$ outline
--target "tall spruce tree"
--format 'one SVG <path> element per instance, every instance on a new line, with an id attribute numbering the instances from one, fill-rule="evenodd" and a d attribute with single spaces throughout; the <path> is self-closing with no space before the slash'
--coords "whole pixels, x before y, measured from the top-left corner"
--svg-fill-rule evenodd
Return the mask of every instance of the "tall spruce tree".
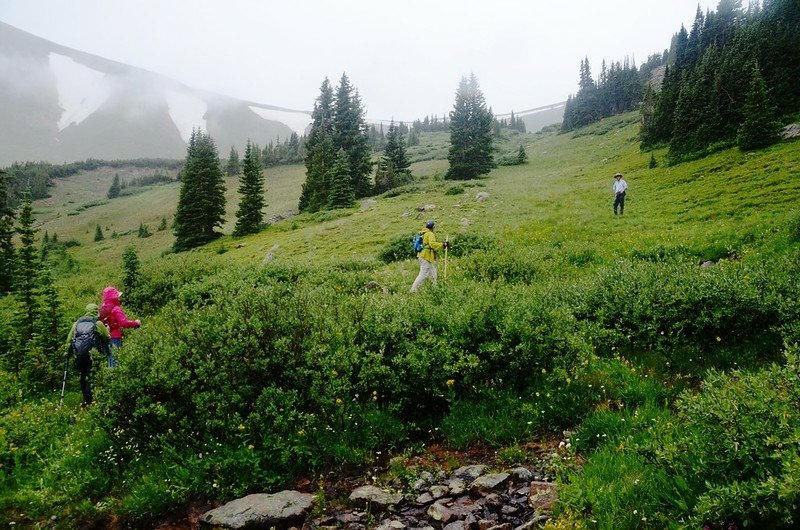
<path id="1" fill-rule="evenodd" d="M 35 247 L 35 235 L 37 231 L 34 227 L 34 220 L 30 190 L 26 190 L 23 195 L 23 200 L 16 229 L 20 242 L 20 247 L 17 254 L 14 290 L 18 305 L 14 318 L 14 357 L 10 363 L 12 368 L 17 371 L 21 370 L 27 353 L 32 345 L 32 341 L 34 337 L 37 315 L 36 294 L 39 264 Z"/>
<path id="2" fill-rule="evenodd" d="M 263 210 L 265 206 L 264 193 L 264 179 L 260 162 L 256 151 L 248 140 L 246 147 L 242 173 L 238 190 L 241 198 L 236 215 L 237 220 L 234 230 L 234 236 L 241 236 L 256 233 L 264 226 L 264 215 Z"/>
<path id="3" fill-rule="evenodd" d="M 479 88 L 476 76 L 472 73 L 468 79 L 463 77 L 456 92 L 454 108 L 450 113 L 450 136 L 451 144 L 448 155 L 449 168 L 446 174 L 446 179 L 459 180 L 469 180 L 491 171 L 495 166 L 492 154 L 492 125 L 493 117 L 491 111 L 487 109 L 484 97 Z"/>
<path id="4" fill-rule="evenodd" d="M 400 133 L 399 128 L 392 119 L 386 137 L 386 143 L 384 151 L 384 156 L 391 162 L 394 173 L 399 173 L 410 172 L 410 165 L 406 153 L 404 136 Z"/>
<path id="5" fill-rule="evenodd" d="M 119 197 L 121 190 L 121 186 L 119 174 L 115 174 L 113 178 L 112 183 L 107 193 L 107 199 L 111 199 Z"/>
<path id="6" fill-rule="evenodd" d="M 372 171 L 371 153 L 367 128 L 364 118 L 364 109 L 358 91 L 351 85 L 347 75 L 343 73 L 336 91 L 335 110 L 333 118 L 334 128 L 334 147 L 345 151 L 348 157 L 349 166 L 351 177 L 351 186 L 356 198 L 368 196 L 371 191 L 370 175 Z"/>
<path id="7" fill-rule="evenodd" d="M 238 151 L 232 145 L 226 166 L 226 174 L 229 176 L 235 176 L 241 174 L 241 166 Z"/>
<path id="8" fill-rule="evenodd" d="M 737 142 L 741 150 L 746 150 L 762 148 L 777 142 L 780 138 L 781 124 L 777 117 L 777 108 L 771 100 L 765 83 L 758 67 L 755 63 L 751 70 L 751 85 L 743 111 L 744 118 L 738 132 Z"/>
<path id="9" fill-rule="evenodd" d="M 14 210 L 10 207 L 9 194 L 9 177 L 6 172 L 0 169 L 0 296 L 9 293 L 12 289 L 13 285 L 14 257 L 14 249 L 12 240 L 14 231 Z"/>
<path id="10" fill-rule="evenodd" d="M 220 235 L 215 229 L 223 225 L 225 209 L 225 190 L 223 174 L 214 140 L 207 134 L 196 128 L 192 133 L 187 151 L 187 157 L 181 173 L 181 185 L 174 226 L 175 242 L 173 247 L 176 252 L 193 248 L 212 241 Z"/>
<path id="11" fill-rule="evenodd" d="M 301 212 L 306 211 L 314 212 L 326 207 L 328 191 L 325 176 L 337 155 L 333 145 L 334 122 L 333 91 L 329 80 L 325 78 L 320 89 L 320 94 L 315 102 L 312 114 L 312 124 L 306 143 L 306 155 L 305 159 L 306 173 L 306 180 L 303 184 L 298 208 Z"/>
<path id="12" fill-rule="evenodd" d="M 356 197 L 352 187 L 351 172 L 349 165 L 350 156 L 343 149 L 339 149 L 333 165 L 330 170 L 328 178 L 330 182 L 330 192 L 327 207 L 332 209 L 341 208 L 348 208 L 354 205 Z"/>

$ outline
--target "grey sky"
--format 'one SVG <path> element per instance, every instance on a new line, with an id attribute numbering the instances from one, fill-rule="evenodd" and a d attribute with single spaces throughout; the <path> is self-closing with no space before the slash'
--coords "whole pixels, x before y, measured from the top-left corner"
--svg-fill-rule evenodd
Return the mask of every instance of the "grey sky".
<path id="1" fill-rule="evenodd" d="M 602 60 L 623 60 L 626 55 L 635 58 L 637 66 L 652 53 L 664 50 L 681 24 L 691 27 L 698 4 L 703 11 L 715 8 L 718 0 L 406 0 L 395 2 L 370 0 L 0 0 L 0 17 L 2 21 L 56 43 L 164 74 L 188 85 L 244 99 L 296 109 L 311 109 L 324 76 L 336 85 L 343 71 L 359 90 L 369 119 L 413 120 L 432 113 L 441 116 L 450 111 L 460 77 L 474 71 L 489 105 L 499 114 L 560 102 L 576 91 L 580 59 L 588 55 L 595 78 Z"/>

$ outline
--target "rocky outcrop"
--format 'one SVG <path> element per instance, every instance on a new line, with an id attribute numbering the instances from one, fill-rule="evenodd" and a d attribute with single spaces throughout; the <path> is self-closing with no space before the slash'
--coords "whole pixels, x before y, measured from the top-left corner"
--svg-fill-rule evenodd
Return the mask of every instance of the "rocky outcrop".
<path id="1" fill-rule="evenodd" d="M 289 490 L 285 490 L 274 494 L 253 494 L 230 502 L 207 512 L 200 517 L 199 522 L 207 527 L 223 529 L 238 529 L 287 528 L 294 524 L 302 523 L 314 503 L 314 495 Z"/>

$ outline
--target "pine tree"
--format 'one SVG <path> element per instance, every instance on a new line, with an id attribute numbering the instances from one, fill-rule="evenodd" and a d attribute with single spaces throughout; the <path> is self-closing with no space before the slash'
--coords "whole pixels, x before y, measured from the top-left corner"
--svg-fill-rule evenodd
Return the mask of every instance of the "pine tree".
<path id="1" fill-rule="evenodd" d="M 306 174 L 306 180 L 303 185 L 298 209 L 302 212 L 307 211 L 313 212 L 324 208 L 327 203 L 328 193 L 325 175 L 336 156 L 332 139 L 334 130 L 333 117 L 333 92 L 329 80 L 325 78 L 320 89 L 320 94 L 315 102 L 312 114 L 312 126 L 305 144 L 307 153 L 305 158 Z"/>
<path id="2" fill-rule="evenodd" d="M 121 190 L 121 186 L 120 181 L 119 174 L 115 174 L 114 179 L 113 177 L 112 183 L 107 193 L 107 199 L 111 199 L 119 197 Z"/>
<path id="3" fill-rule="evenodd" d="M 22 207 L 18 219 L 16 230 L 20 240 L 20 247 L 17 253 L 15 282 L 14 291 L 18 304 L 18 308 L 14 316 L 14 328 L 15 332 L 14 343 L 14 357 L 11 361 L 11 368 L 17 371 L 21 370 L 27 353 L 31 347 L 34 336 L 37 313 L 36 297 L 38 262 L 35 247 L 35 235 L 37 230 L 33 226 L 34 220 L 30 190 L 26 190 L 23 195 Z"/>
<path id="4" fill-rule="evenodd" d="M 184 167 L 181 172 L 181 186 L 176 214 L 174 231 L 176 239 L 173 247 L 175 251 L 181 251 L 197 247 L 215 239 L 220 235 L 215 229 L 223 225 L 225 209 L 225 187 L 216 147 L 211 137 L 199 129 L 193 131 L 187 150 L 187 155 Z"/>
<path id="5" fill-rule="evenodd" d="M 129 304 L 133 306 L 137 306 L 139 301 L 139 290 L 142 280 L 142 276 L 140 270 L 140 261 L 135 247 L 132 245 L 126 247 L 122 255 L 122 263 L 123 275 L 122 288 L 126 295 L 126 299 Z"/>
<path id="6" fill-rule="evenodd" d="M 472 73 L 469 79 L 462 77 L 456 93 L 456 98 L 453 109 L 450 114 L 450 128 L 451 144 L 448 155 L 449 167 L 445 178 L 456 180 L 468 180 L 489 172 L 495 165 L 492 155 L 492 125 L 493 117 L 491 111 L 487 109 L 484 97 L 479 89 L 477 78 Z"/>
<path id="7" fill-rule="evenodd" d="M 97 223 L 94 237 L 94 241 L 97 242 L 102 241 L 104 240 L 104 236 L 103 231 L 100 225 L 98 224 Z"/>
<path id="8" fill-rule="evenodd" d="M 396 186 L 395 180 L 395 172 L 391 160 L 385 156 L 382 156 L 378 162 L 376 169 L 374 189 L 374 194 L 379 194 L 389 190 Z"/>
<path id="9" fill-rule="evenodd" d="M 12 240 L 14 229 L 14 211 L 9 205 L 8 189 L 9 183 L 9 176 L 2 170 L 0 170 L 0 296 L 6 294 L 12 290 L 14 274 L 14 249 Z"/>
<path id="10" fill-rule="evenodd" d="M 765 147 L 778 141 L 780 137 L 781 124 L 777 117 L 777 109 L 771 100 L 764 80 L 757 65 L 753 65 L 751 87 L 743 110 L 744 119 L 739 129 L 737 140 L 739 147 L 743 151 Z"/>
<path id="11" fill-rule="evenodd" d="M 386 137 L 386 145 L 384 151 L 384 156 L 391 162 L 394 173 L 401 173 L 410 172 L 410 164 L 407 158 L 406 153 L 404 136 L 400 132 L 398 126 L 392 121 L 389 127 L 388 133 Z"/>
<path id="12" fill-rule="evenodd" d="M 329 199 L 327 207 L 332 209 L 341 208 L 348 208 L 354 205 L 356 197 L 351 185 L 351 170 L 349 166 L 349 157 L 343 148 L 338 151 L 334 164 L 330 170 L 328 178 L 330 182 L 330 188 Z"/>
<path id="13" fill-rule="evenodd" d="M 140 225 L 138 231 L 137 237 L 140 238 L 146 238 L 151 236 L 152 234 L 149 230 L 148 226 L 142 222 L 140 222 Z"/>
<path id="14" fill-rule="evenodd" d="M 241 171 L 241 167 L 238 153 L 234 146 L 231 146 L 229 157 L 226 166 L 226 174 L 229 176 L 234 176 L 239 175 Z"/>
<path id="15" fill-rule="evenodd" d="M 651 153 L 651 157 L 649 163 L 649 168 L 652 169 L 653 169 L 659 166 L 656 159 L 653 153 Z"/>
<path id="16" fill-rule="evenodd" d="M 351 179 L 351 186 L 356 198 L 366 197 L 371 191 L 371 185 L 369 177 L 372 171 L 371 153 L 366 124 L 364 120 L 364 110 L 357 90 L 351 85 L 347 76 L 343 73 L 336 93 L 335 110 L 333 118 L 334 130 L 334 148 L 343 149 L 348 157 Z"/>
<path id="17" fill-rule="evenodd" d="M 528 160 L 528 156 L 523 145 L 520 145 L 519 148 L 516 159 L 517 164 L 523 164 L 527 163 Z"/>
<path id="18" fill-rule="evenodd" d="M 242 174 L 238 190 L 241 198 L 236 215 L 237 219 L 233 235 L 238 237 L 259 232 L 263 225 L 264 219 L 263 210 L 265 206 L 264 193 L 264 179 L 261 166 L 255 151 L 248 140 L 245 152 Z"/>
<path id="19" fill-rule="evenodd" d="M 63 339 L 65 332 L 61 312 L 61 304 L 50 269 L 43 263 L 37 274 L 37 313 L 35 330 L 36 344 L 44 354 L 43 360 L 45 365 L 50 365 L 51 370 L 47 370 L 45 366 L 43 371 L 52 373 L 54 365 L 46 359 L 58 358 L 56 355 L 63 345 Z"/>

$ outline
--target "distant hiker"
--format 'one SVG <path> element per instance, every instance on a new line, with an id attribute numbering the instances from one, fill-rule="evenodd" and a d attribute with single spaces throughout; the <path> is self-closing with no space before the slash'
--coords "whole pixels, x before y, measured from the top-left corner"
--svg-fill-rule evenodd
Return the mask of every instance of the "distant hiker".
<path id="1" fill-rule="evenodd" d="M 99 316 L 102 322 L 108 326 L 110 333 L 110 347 L 107 352 L 107 361 L 110 368 L 116 367 L 117 361 L 114 355 L 115 350 L 121 348 L 122 344 L 122 328 L 138 328 L 141 324 L 140 320 L 129 320 L 120 306 L 120 300 L 122 293 L 112 286 L 107 286 L 103 292 L 103 304 L 100 310 Z"/>
<path id="2" fill-rule="evenodd" d="M 91 350 L 95 349 L 103 353 L 108 353 L 110 336 L 108 329 L 98 318 L 98 305 L 91 303 L 86 305 L 84 314 L 73 325 L 67 337 L 67 353 L 75 356 L 76 362 L 80 375 L 80 384 L 83 397 L 82 407 L 87 407 L 92 403 L 91 374 L 92 365 Z"/>
<path id="3" fill-rule="evenodd" d="M 435 221 L 429 220 L 422 232 L 422 249 L 417 255 L 418 260 L 420 267 L 420 271 L 411 288 L 411 292 L 417 292 L 419 288 L 426 278 L 430 278 L 434 286 L 437 282 L 437 272 L 436 263 L 437 253 L 448 246 L 447 242 L 442 243 L 437 242 L 433 232 L 435 225 Z"/>
<path id="4" fill-rule="evenodd" d="M 613 205 L 614 215 L 617 215 L 617 209 L 619 206 L 619 213 L 621 216 L 624 212 L 624 206 L 626 191 L 628 186 L 621 173 L 617 173 L 614 178 L 615 178 L 613 185 L 613 190 L 615 197 Z"/>

